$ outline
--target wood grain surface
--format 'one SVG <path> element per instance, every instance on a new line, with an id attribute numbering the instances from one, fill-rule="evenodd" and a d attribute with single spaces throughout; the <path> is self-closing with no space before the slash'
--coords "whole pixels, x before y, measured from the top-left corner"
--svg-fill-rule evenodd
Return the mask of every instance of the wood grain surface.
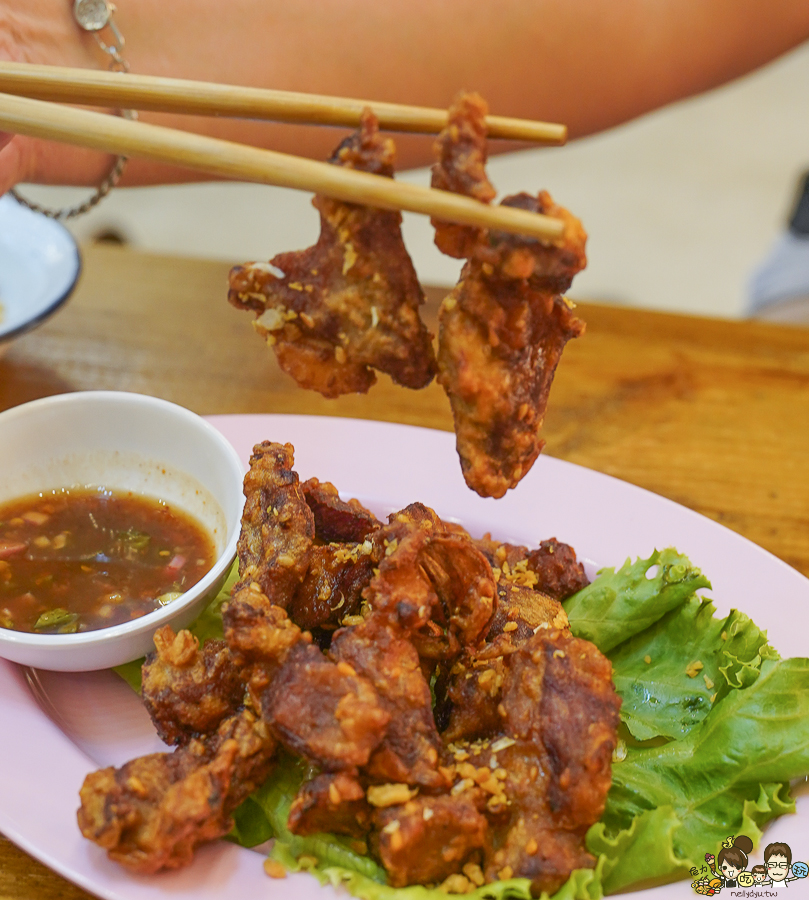
<path id="1" fill-rule="evenodd" d="M 578 312 L 587 322 L 587 334 L 568 346 L 555 379 L 544 430 L 548 453 L 637 484 L 700 512 L 758 543 L 808 576 L 809 568 L 809 329 L 681 316 L 581 303 Z M 41 328 L 15 341 L 0 359 L 0 410 L 58 392 L 93 389 L 133 390 L 163 397 L 201 413 L 294 413 L 356 417 L 409 423 L 452 430 L 448 401 L 436 384 L 418 393 L 399 388 L 383 376 L 369 394 L 330 401 L 299 389 L 278 369 L 273 355 L 250 327 L 251 316 L 226 303 L 227 263 L 157 257 L 115 247 L 86 248 L 84 271 L 77 292 L 62 311 Z M 0 836 L 0 900 L 76 900 L 90 895 L 60 879 Z M 440 292 L 431 290 L 425 317 L 433 328 Z"/>

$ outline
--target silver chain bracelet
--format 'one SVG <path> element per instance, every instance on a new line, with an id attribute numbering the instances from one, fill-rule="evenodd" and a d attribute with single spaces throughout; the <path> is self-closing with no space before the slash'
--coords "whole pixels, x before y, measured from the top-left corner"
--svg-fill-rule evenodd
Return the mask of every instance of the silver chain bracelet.
<path id="1" fill-rule="evenodd" d="M 109 71 L 129 72 L 129 65 L 122 55 L 125 42 L 113 19 L 115 7 L 109 0 L 75 0 L 73 11 L 76 22 L 84 31 L 92 33 L 101 50 L 110 57 Z M 128 159 L 123 156 L 117 156 L 110 171 L 89 199 L 75 206 L 59 209 L 46 208 L 21 196 L 15 187 L 9 192 L 23 205 L 50 218 L 61 220 L 74 218 L 87 212 L 94 207 L 116 186 L 122 175 Z M 136 110 L 120 110 L 119 114 L 128 119 L 137 119 L 138 115 Z M 107 27 L 111 33 L 113 39 L 105 42 L 100 35 Z"/>

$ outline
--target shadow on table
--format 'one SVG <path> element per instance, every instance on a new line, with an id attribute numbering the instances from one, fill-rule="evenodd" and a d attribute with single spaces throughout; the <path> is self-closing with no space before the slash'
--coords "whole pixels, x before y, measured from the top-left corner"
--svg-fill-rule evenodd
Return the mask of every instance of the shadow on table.
<path id="1" fill-rule="evenodd" d="M 24 363 L 16 362 L 10 357 L 0 358 L 0 411 L 8 409 L 16 405 L 49 396 L 74 391 L 76 387 L 66 381 L 53 371 L 45 367 Z"/>

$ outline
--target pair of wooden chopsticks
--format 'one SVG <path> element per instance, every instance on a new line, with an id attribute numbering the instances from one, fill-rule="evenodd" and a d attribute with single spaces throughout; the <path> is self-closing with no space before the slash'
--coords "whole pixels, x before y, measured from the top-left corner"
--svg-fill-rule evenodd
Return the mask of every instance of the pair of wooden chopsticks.
<path id="1" fill-rule="evenodd" d="M 444 110 L 119 73 L 0 62 L 0 103 L 0 130 L 68 143 L 125 156 L 143 158 L 203 171 L 212 175 L 288 187 L 319 193 L 347 202 L 420 213 L 444 220 L 526 235 L 549 241 L 561 238 L 564 228 L 560 220 L 514 208 L 486 205 L 465 196 L 409 184 L 342 167 L 190 133 L 61 105 L 65 103 L 136 109 L 357 127 L 363 108 L 371 106 L 383 129 L 436 134 L 448 121 Z M 494 116 L 487 117 L 488 136 L 556 144 L 565 143 L 566 129 L 561 125 Z"/>

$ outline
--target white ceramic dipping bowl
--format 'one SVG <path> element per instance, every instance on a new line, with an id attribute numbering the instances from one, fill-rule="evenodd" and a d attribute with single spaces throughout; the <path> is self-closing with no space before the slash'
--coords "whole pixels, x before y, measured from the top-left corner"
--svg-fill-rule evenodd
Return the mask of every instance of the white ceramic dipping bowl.
<path id="1" fill-rule="evenodd" d="M 0 503 L 60 487 L 104 487 L 160 499 L 194 517 L 213 537 L 217 557 L 214 566 L 203 579 L 170 604 L 127 623 L 75 634 L 35 634 L 0 628 L 0 657 L 33 667 L 62 671 L 86 671 L 111 667 L 136 659 L 153 649 L 153 632 L 169 622 L 176 630 L 189 624 L 221 588 L 235 557 L 243 502 L 242 484 L 244 468 L 235 450 L 217 430 L 190 410 L 156 398 L 127 392 L 97 391 L 65 394 L 31 402 L 0 413 Z"/>

